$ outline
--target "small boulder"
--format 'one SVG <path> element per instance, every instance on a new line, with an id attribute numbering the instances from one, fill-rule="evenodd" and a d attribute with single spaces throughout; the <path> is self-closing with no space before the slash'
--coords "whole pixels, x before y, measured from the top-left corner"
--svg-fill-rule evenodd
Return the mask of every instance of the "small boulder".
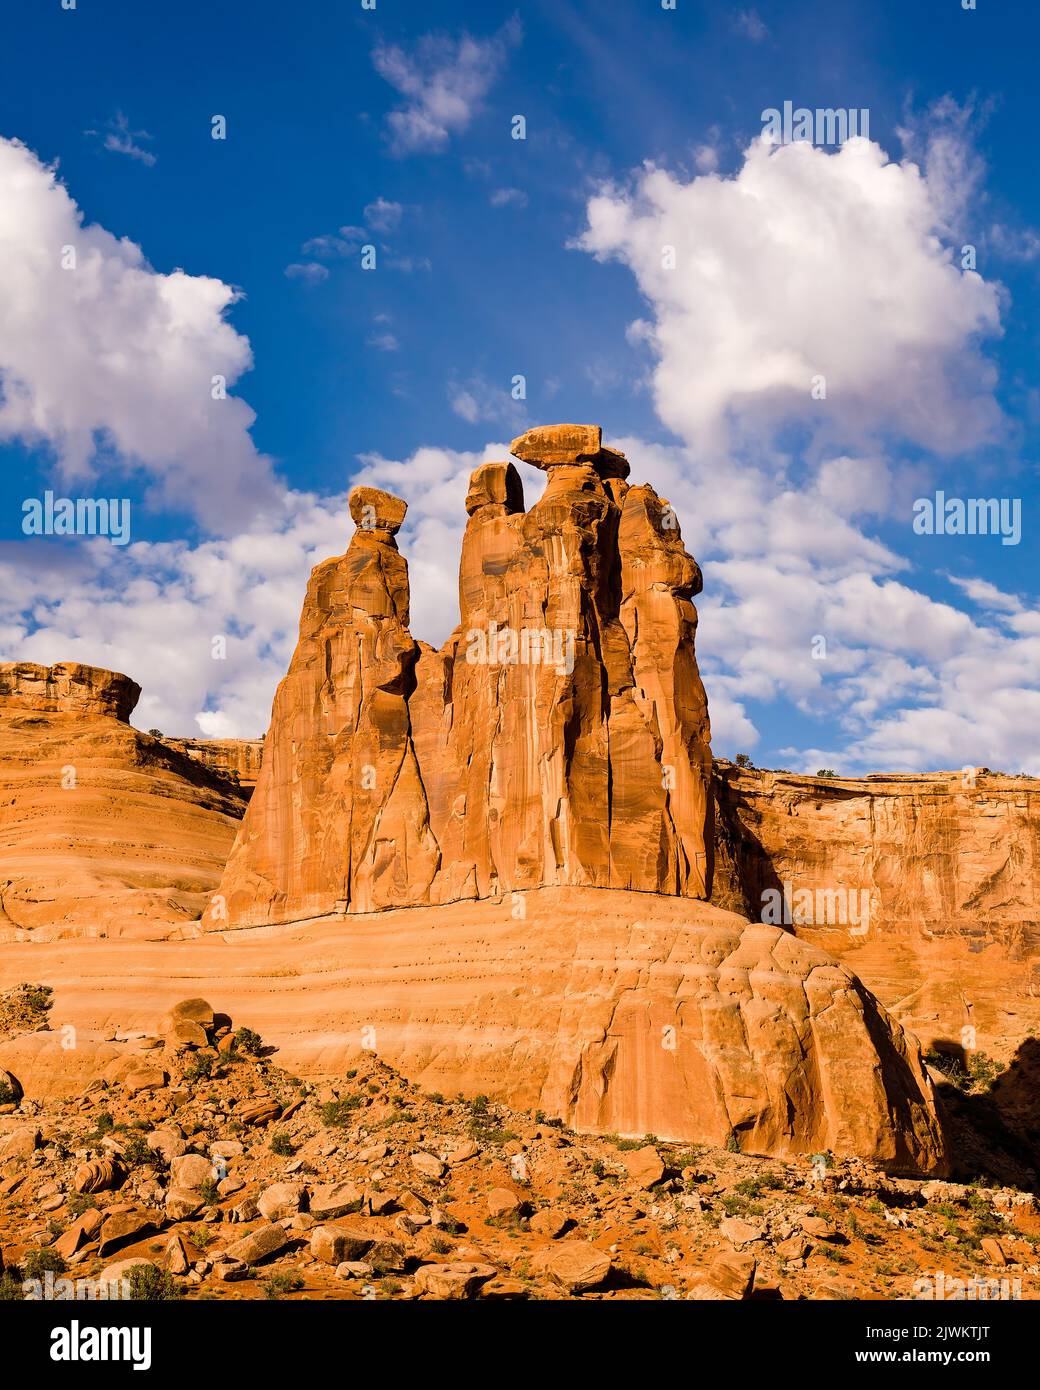
<path id="1" fill-rule="evenodd" d="M 440 1159 L 433 1154 L 423 1151 L 411 1154 L 410 1159 L 412 1167 L 419 1175 L 432 1180 L 440 1180 L 447 1171 L 447 1165 Z"/>
<path id="2" fill-rule="evenodd" d="M 636 1185 L 645 1190 L 650 1188 L 662 1180 L 665 1174 L 665 1165 L 658 1152 L 652 1145 L 647 1145 L 637 1150 L 625 1151 L 620 1155 L 630 1178 Z"/>
<path id="3" fill-rule="evenodd" d="M 202 1155 L 189 1153 L 172 1160 L 170 1166 L 170 1187 L 194 1190 L 198 1190 L 204 1183 L 215 1178 L 213 1161 Z"/>
<path id="4" fill-rule="evenodd" d="M 306 1196 L 306 1188 L 302 1183 L 278 1182 L 264 1190 L 257 1199 L 257 1207 L 261 1215 L 270 1221 L 280 1221 L 291 1217 L 300 1212 Z"/>
<path id="5" fill-rule="evenodd" d="M 610 1255 L 588 1242 L 577 1240 L 567 1240 L 536 1253 L 531 1262 L 532 1268 L 538 1270 L 569 1293 L 577 1294 L 596 1288 L 604 1282 L 610 1273 L 611 1263 Z"/>
<path id="6" fill-rule="evenodd" d="M 257 1228 L 229 1246 L 225 1253 L 232 1259 L 247 1265 L 259 1263 L 284 1249 L 291 1239 L 280 1225 L 271 1223 Z"/>
<path id="7" fill-rule="evenodd" d="M 477 1263 L 452 1262 L 420 1266 L 415 1275 L 414 1290 L 420 1296 L 434 1300 L 461 1300 L 475 1296 L 483 1284 L 497 1275 L 498 1271 L 492 1265 Z"/>

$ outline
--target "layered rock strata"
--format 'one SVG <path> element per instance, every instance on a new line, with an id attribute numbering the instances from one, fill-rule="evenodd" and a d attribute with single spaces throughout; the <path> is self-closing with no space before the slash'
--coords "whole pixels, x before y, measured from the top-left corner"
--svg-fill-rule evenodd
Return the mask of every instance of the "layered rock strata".
<path id="1" fill-rule="evenodd" d="M 166 935 L 197 918 L 212 896 L 245 804 L 226 780 L 127 723 L 141 688 L 125 675 L 75 663 L 46 667 L 23 662 L 0 664 L 0 941 L 61 935 Z"/>
<path id="2" fill-rule="evenodd" d="M 934 1095 L 916 1047 L 848 970 L 823 952 L 780 928 L 748 923 L 707 903 L 614 890 L 566 887 L 533 890 L 514 904 L 490 900 L 323 920 L 167 944 L 37 946 L 0 953 L 0 987 L 31 972 L 55 985 L 55 1017 L 76 1026 L 84 1055 L 90 1038 L 106 1037 L 117 1019 L 123 1032 L 154 1032 L 182 994 L 212 995 L 219 984 L 222 1003 L 236 1017 L 248 1007 L 250 1022 L 298 1075 L 343 1075 L 365 1054 L 387 1059 L 428 1091 L 488 1097 L 563 1118 L 578 1129 L 710 1143 L 760 1154 L 857 1154 L 893 1170 L 941 1172 L 948 1161 Z M 0 1066 L 16 1074 L 29 1095 L 73 1085 L 57 1034 L 34 1034 L 0 1047 Z M 178 956 L 175 978 L 167 965 L 172 948 Z"/>
<path id="3" fill-rule="evenodd" d="M 848 962 L 885 1005 L 928 1046 L 956 1054 L 984 1050 L 1005 1059 L 1040 1028 L 1040 787 L 1032 778 L 1003 776 L 984 769 L 917 775 L 876 775 L 861 779 L 810 777 L 717 764 L 718 815 L 714 901 L 756 919 L 771 918 Z"/>

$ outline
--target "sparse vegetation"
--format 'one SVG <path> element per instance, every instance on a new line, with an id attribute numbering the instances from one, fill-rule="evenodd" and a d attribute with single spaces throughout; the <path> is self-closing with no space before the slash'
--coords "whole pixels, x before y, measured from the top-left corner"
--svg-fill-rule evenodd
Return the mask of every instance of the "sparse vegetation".
<path id="1" fill-rule="evenodd" d="M 304 1287 L 304 1279 L 300 1275 L 293 1273 L 279 1272 L 272 1275 L 264 1281 L 263 1287 L 266 1299 L 276 1300 L 286 1294 L 298 1291 Z"/>
<path id="2" fill-rule="evenodd" d="M 347 1126 L 354 1116 L 354 1112 L 364 1103 L 361 1093 L 354 1093 L 347 1096 L 321 1104 L 317 1109 L 323 1123 L 330 1128 L 342 1128 Z"/>
<path id="3" fill-rule="evenodd" d="M 294 1147 L 288 1134 L 284 1131 L 277 1131 L 272 1134 L 269 1147 L 276 1156 L 283 1157 L 292 1157 L 295 1152 Z"/>
<path id="4" fill-rule="evenodd" d="M 173 1301 L 182 1297 L 182 1289 L 168 1272 L 153 1265 L 140 1265 L 133 1268 L 129 1274 L 130 1299 L 137 1301 L 159 1302 L 164 1301 Z"/>
<path id="5" fill-rule="evenodd" d="M 264 1049 L 264 1044 L 261 1036 L 256 1031 L 242 1026 L 234 1034 L 233 1043 L 235 1051 L 245 1055 L 257 1057 L 262 1056 Z"/>

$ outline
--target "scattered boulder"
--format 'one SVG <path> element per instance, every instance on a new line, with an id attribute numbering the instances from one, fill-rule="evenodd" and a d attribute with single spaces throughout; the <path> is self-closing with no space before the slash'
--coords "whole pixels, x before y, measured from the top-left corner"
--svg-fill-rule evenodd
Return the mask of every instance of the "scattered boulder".
<path id="1" fill-rule="evenodd" d="M 31 1125 L 18 1127 L 0 1141 L 0 1161 L 12 1158 L 29 1158 L 41 1146 L 41 1135 L 38 1128 Z"/>
<path id="2" fill-rule="evenodd" d="M 111 1214 L 105 1218 L 101 1227 L 98 1254 L 103 1258 L 121 1246 L 152 1233 L 156 1230 L 155 1222 L 147 1213 L 135 1210 Z"/>
<path id="3" fill-rule="evenodd" d="M 172 1187 L 182 1189 L 197 1190 L 208 1181 L 214 1179 L 214 1167 L 211 1160 L 201 1154 L 187 1153 L 172 1160 L 170 1164 L 170 1182 Z"/>
<path id="4" fill-rule="evenodd" d="M 621 1158 L 630 1178 L 635 1184 L 644 1189 L 649 1189 L 665 1177 L 665 1165 L 658 1152 L 651 1144 L 636 1150 L 622 1151 Z"/>
<path id="5" fill-rule="evenodd" d="M 568 1239 L 535 1254 L 531 1261 L 532 1268 L 544 1274 L 552 1281 L 571 1294 L 578 1294 L 598 1287 L 607 1279 L 611 1268 L 611 1255 L 588 1242 L 575 1239 Z"/>
<path id="6" fill-rule="evenodd" d="M 73 1182 L 74 1190 L 80 1194 L 90 1194 L 118 1189 L 126 1181 L 127 1169 L 115 1159 L 100 1159 L 88 1161 L 80 1165 L 75 1172 Z"/>
<path id="7" fill-rule="evenodd" d="M 415 1291 L 423 1297 L 435 1300 L 460 1300 L 475 1296 L 483 1284 L 497 1275 L 498 1271 L 489 1264 L 458 1262 L 422 1265 L 415 1273 Z"/>
<path id="8" fill-rule="evenodd" d="M 551 1208 L 543 1208 L 533 1214 L 529 1221 L 530 1229 L 551 1239 L 555 1239 L 562 1235 L 569 1224 L 568 1219 L 565 1215 Z"/>
<path id="9" fill-rule="evenodd" d="M 359 1211 L 364 1201 L 364 1192 L 351 1182 L 339 1182 L 325 1185 L 318 1185 L 311 1188 L 309 1193 L 308 1210 L 319 1222 L 327 1221 Z"/>
<path id="10" fill-rule="evenodd" d="M 226 1254 L 233 1260 L 237 1260 L 247 1265 L 258 1264 L 283 1250 L 290 1242 L 290 1237 L 281 1225 L 271 1223 L 264 1225 L 247 1234 L 227 1248 Z"/>
<path id="11" fill-rule="evenodd" d="M 487 1195 L 486 1204 L 488 1216 L 493 1219 L 509 1219 L 519 1216 L 524 1206 L 524 1200 L 511 1190 L 504 1188 L 495 1188 Z"/>
<path id="12" fill-rule="evenodd" d="M 411 1155 L 410 1160 L 412 1167 L 419 1175 L 432 1180 L 440 1180 L 447 1171 L 447 1165 L 435 1155 L 424 1151 L 420 1151 Z"/>
<path id="13" fill-rule="evenodd" d="M 301 1209 L 306 1197 L 306 1188 L 302 1183 L 279 1182 L 266 1189 L 257 1199 L 257 1207 L 261 1215 L 269 1221 L 280 1221 L 296 1215 Z"/>
<path id="14" fill-rule="evenodd" d="M 193 1189 L 182 1187 L 171 1187 L 166 1192 L 164 1202 L 166 1215 L 170 1220 L 177 1221 L 187 1220 L 197 1215 L 203 1208 L 205 1204 L 203 1199 L 199 1193 Z"/>

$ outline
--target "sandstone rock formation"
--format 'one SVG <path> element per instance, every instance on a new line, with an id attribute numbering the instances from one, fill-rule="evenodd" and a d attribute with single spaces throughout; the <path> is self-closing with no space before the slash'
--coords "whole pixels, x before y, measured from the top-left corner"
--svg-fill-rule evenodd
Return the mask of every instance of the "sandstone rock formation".
<path id="1" fill-rule="evenodd" d="M 258 784 L 206 925 L 219 929 L 290 920 L 324 913 L 443 903 L 550 885 L 618 887 L 703 899 L 711 881 L 709 725 L 693 647 L 700 571 L 683 547 L 674 513 L 648 486 L 629 487 L 624 456 L 602 447 L 599 427 L 565 425 L 529 431 L 513 444 L 515 454 L 548 474 L 544 496 L 525 513 L 519 475 L 510 462 L 484 464 L 471 477 L 460 569 L 460 625 L 439 652 L 414 641 L 408 630 L 408 570 L 393 538 L 405 516 L 405 503 L 373 488 L 355 488 L 350 503 L 357 529 L 346 554 L 316 567 L 305 598 L 299 644 L 275 701 Z"/>
<path id="2" fill-rule="evenodd" d="M 141 694 L 141 687 L 125 675 L 95 667 L 72 662 L 59 663 L 49 667 L 28 662 L 0 663 L 0 711 L 24 711 L 36 714 L 53 713 L 110 716 L 125 723 L 136 706 Z"/>
<path id="3" fill-rule="evenodd" d="M 306 1083 L 263 1055 L 236 1047 L 261 1020 L 250 1012 L 232 1018 L 198 999 L 179 1004 L 172 997 L 170 1015 L 222 1019 L 202 1045 L 167 1042 L 159 1055 L 169 1082 L 144 1096 L 88 1084 L 63 1099 L 31 1100 L 0 1113 L 0 1279 L 6 1299 L 42 1270 L 63 1271 L 54 1298 L 101 1298 L 97 1285 L 127 1279 L 132 1287 L 103 1290 L 111 1297 L 365 1299 L 419 1299 L 544 1300 L 914 1298 L 939 1249 L 949 1297 L 978 1283 L 995 1299 L 1001 1287 L 993 1276 L 1012 1276 L 1024 1299 L 1038 1297 L 1034 1248 L 1040 1226 L 1032 1194 L 1005 1188 L 890 1176 L 858 1159 L 764 1159 L 723 1147 L 691 1149 L 656 1138 L 634 1151 L 615 1135 L 590 1136 L 497 1102 L 430 1094 L 366 1051 L 348 1071 Z M 125 1064 L 158 1039 L 128 1037 L 117 1045 Z M 269 1103 L 265 1122 L 242 1125 L 260 1096 Z M 143 951 L 220 950 L 207 940 Z M 979 1229 L 999 1230 L 1001 1238 L 976 1238 Z"/>
<path id="4" fill-rule="evenodd" d="M 55 1015 L 78 1029 L 77 1063 L 118 1014 L 123 1030 L 154 1035 L 180 994 L 221 994 L 233 1015 L 249 1009 L 259 1031 L 277 1043 L 279 1059 L 299 1075 L 342 1074 L 372 1050 L 430 1090 L 449 1095 L 486 1095 L 561 1118 L 583 1130 L 735 1145 L 747 1152 L 778 1155 L 831 1151 L 868 1157 L 894 1170 L 942 1170 L 947 1162 L 931 1084 L 922 1070 L 917 1050 L 846 968 L 781 928 L 752 924 L 702 902 L 625 891 L 564 887 L 523 893 L 519 906 L 491 900 L 327 919 L 289 928 L 209 934 L 176 945 L 177 978 L 165 977 L 170 945 L 105 943 L 103 960 L 83 969 L 93 943 L 10 947 L 0 954 L 0 985 L 32 971 L 55 985 Z M 0 1046 L 0 1066 L 16 1075 L 28 1094 L 64 1081 L 36 1033 Z"/>
<path id="5" fill-rule="evenodd" d="M 127 723 L 141 689 L 124 675 L 74 663 L 46 667 L 23 663 L 0 664 L 0 941 L 16 940 L 24 931 L 38 936 L 88 933 L 115 936 L 131 932 L 163 935 L 198 916 L 212 893 L 245 803 L 226 781 Z"/>
<path id="6" fill-rule="evenodd" d="M 164 736 L 163 741 L 168 746 L 201 762 L 210 769 L 226 776 L 246 795 L 250 794 L 255 786 L 262 762 L 264 745 L 264 739 L 184 739 Z"/>
<path id="7" fill-rule="evenodd" d="M 951 1052 L 982 1050 L 1006 1060 L 1026 1038 L 1040 1033 L 1040 785 L 1032 779 L 1000 776 L 984 770 L 914 775 L 875 775 L 864 779 L 816 778 L 719 764 L 716 771 L 717 827 L 715 902 L 761 920 L 764 906 L 785 893 L 795 910 L 801 893 L 807 912 L 788 912 L 787 928 L 845 960 L 897 1018 L 929 1047 Z"/>

